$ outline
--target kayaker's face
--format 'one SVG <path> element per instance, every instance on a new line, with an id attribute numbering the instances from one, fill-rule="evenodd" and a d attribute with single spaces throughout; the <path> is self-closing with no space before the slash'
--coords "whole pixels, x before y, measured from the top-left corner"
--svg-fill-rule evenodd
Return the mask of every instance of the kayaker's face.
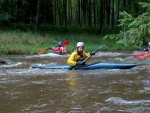
<path id="1" fill-rule="evenodd" d="M 83 46 L 79 46 L 78 48 L 78 52 L 81 52 L 79 53 L 83 52 L 84 48 Z"/>

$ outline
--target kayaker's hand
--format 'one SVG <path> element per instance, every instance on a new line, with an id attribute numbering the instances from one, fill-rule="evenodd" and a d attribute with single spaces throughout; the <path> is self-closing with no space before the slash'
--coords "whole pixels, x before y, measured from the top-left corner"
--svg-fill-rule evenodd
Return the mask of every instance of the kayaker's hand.
<path id="1" fill-rule="evenodd" d="M 93 52 L 91 52 L 90 55 L 95 55 L 95 53 Z"/>
<path id="2" fill-rule="evenodd" d="M 82 61 L 79 61 L 75 64 L 78 65 L 82 65 Z"/>

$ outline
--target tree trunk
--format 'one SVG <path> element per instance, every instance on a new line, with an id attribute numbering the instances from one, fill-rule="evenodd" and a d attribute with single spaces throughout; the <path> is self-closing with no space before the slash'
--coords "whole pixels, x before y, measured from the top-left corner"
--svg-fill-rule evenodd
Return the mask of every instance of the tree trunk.
<path id="1" fill-rule="evenodd" d="M 78 25 L 80 26 L 81 25 L 80 14 L 81 13 L 80 9 L 81 5 L 80 4 L 80 0 L 78 0 Z"/>
<path id="2" fill-rule="evenodd" d="M 104 0 L 101 0 L 100 5 L 100 14 L 99 27 L 99 33 L 101 33 L 104 20 L 105 16 L 104 18 L 105 14 L 104 16 Z"/>
<path id="3" fill-rule="evenodd" d="M 35 31 L 36 33 L 39 29 L 39 20 L 40 8 L 40 0 L 38 0 L 37 3 L 37 10 L 35 23 Z"/>

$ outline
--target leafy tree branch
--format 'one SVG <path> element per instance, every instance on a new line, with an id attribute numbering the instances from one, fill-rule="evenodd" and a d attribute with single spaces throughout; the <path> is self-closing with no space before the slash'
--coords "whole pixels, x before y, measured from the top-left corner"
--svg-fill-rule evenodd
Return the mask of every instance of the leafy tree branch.
<path id="1" fill-rule="evenodd" d="M 150 35 L 150 20 L 149 22 L 150 14 L 150 4 L 142 2 L 139 2 L 140 6 L 142 6 L 142 8 L 145 8 L 146 12 L 136 17 L 134 17 L 130 14 L 128 14 L 128 13 L 124 11 L 119 14 L 123 17 L 120 19 L 119 20 L 119 24 L 118 26 L 122 28 L 122 29 L 119 34 L 113 35 L 115 34 L 105 36 L 103 39 L 109 38 L 112 39 L 117 39 L 116 44 L 124 44 L 124 45 L 129 47 L 131 46 L 138 47 L 136 46 L 140 47 L 144 44 L 147 43 L 147 39 Z"/>

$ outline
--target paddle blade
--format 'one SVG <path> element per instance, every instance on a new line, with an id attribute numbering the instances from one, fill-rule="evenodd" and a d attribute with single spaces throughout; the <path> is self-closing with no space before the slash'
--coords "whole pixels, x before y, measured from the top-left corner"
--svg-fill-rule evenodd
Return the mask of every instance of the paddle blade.
<path id="1" fill-rule="evenodd" d="M 44 49 L 39 50 L 37 53 L 40 54 L 45 53 L 47 51 Z"/>
<path id="2" fill-rule="evenodd" d="M 69 42 L 71 41 L 67 40 L 63 42 L 63 45 L 69 45 L 71 43 Z"/>

